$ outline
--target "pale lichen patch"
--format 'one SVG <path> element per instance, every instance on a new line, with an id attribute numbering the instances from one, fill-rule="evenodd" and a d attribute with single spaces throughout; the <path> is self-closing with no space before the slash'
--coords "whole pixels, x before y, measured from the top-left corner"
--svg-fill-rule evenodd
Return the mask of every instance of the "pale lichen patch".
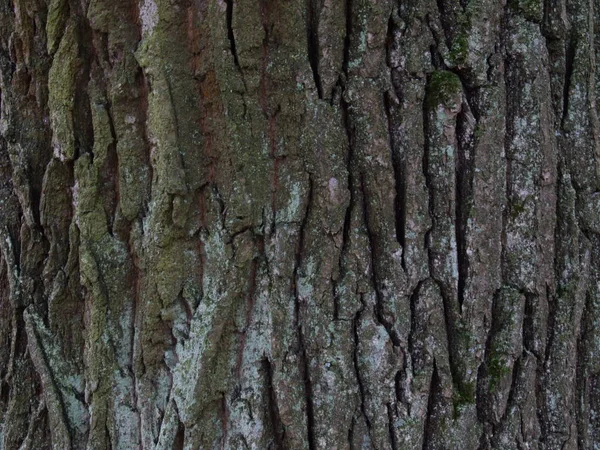
<path id="1" fill-rule="evenodd" d="M 159 19 L 158 8 L 155 0 L 144 0 L 141 6 L 139 11 L 139 15 L 142 25 L 142 32 L 144 36 L 148 36 L 152 34 L 157 24 Z"/>

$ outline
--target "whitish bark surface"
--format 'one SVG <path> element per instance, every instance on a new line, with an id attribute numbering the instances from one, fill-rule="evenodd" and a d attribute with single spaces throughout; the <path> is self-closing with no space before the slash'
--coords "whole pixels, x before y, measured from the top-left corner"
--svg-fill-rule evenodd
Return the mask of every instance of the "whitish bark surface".
<path id="1" fill-rule="evenodd" d="M 324 449 L 600 449 L 600 87 L 600 0 L 581 0 L 119 0 L 0 0 L 0 449 Z"/>

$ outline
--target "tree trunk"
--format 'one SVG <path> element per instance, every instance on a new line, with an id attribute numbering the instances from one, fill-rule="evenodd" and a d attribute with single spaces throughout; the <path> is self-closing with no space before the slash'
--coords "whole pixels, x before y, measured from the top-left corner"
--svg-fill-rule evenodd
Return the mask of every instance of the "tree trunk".
<path id="1" fill-rule="evenodd" d="M 0 449 L 312 449 L 600 449 L 600 79 L 600 0 L 140 0 L 0 0 Z"/>

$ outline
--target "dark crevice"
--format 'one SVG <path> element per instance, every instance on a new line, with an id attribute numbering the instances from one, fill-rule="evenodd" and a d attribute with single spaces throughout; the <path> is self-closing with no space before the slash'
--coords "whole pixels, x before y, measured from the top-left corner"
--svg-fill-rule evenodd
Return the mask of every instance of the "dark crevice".
<path id="1" fill-rule="evenodd" d="M 174 123 L 174 127 L 175 141 L 179 147 L 181 140 L 180 134 L 181 130 L 181 121 L 176 103 L 173 92 L 174 90 L 171 79 L 167 74 L 166 70 L 165 73 L 166 85 L 167 89 L 166 89 L 169 99 L 169 105 L 164 105 L 172 111 L 172 115 Z M 178 151 L 179 152 L 175 152 L 175 158 L 177 158 L 180 166 L 185 173 L 187 168 L 186 167 L 185 160 L 182 153 Z M 184 177 L 186 189 L 189 189 L 187 182 Z"/>
<path id="2" fill-rule="evenodd" d="M 557 338 L 557 326 L 560 325 L 557 316 L 559 312 L 559 299 L 565 292 L 561 282 L 555 281 L 557 290 L 552 292 L 547 285 L 546 290 L 548 310 L 546 325 L 546 330 L 544 354 L 542 359 L 538 357 L 538 367 L 536 385 L 536 395 L 537 415 L 541 430 L 540 442 L 545 445 L 553 427 L 549 415 L 547 402 L 548 398 L 548 363 Z M 565 174 L 567 170 L 563 159 L 559 158 L 556 187 L 556 211 L 554 241 L 557 248 L 563 237 L 564 230 L 560 225 L 569 222 L 568 214 L 565 210 L 564 200 L 564 192 L 560 192 L 568 181 Z M 554 255 L 554 274 L 561 274 L 558 247 Z"/>
<path id="3" fill-rule="evenodd" d="M 545 410 L 545 391 L 544 380 L 546 372 L 545 362 L 544 358 L 548 355 L 541 355 L 537 357 L 537 364 L 535 388 L 536 411 L 537 421 L 541 424 L 542 430 L 546 427 Z M 546 288 L 546 298 L 549 303 L 552 294 L 548 285 Z M 546 326 L 550 327 L 549 321 Z M 548 319 L 550 316 L 550 310 L 549 312 Z"/>
<path id="4" fill-rule="evenodd" d="M 423 432 L 424 433 L 422 450 L 427 450 L 431 448 L 430 442 L 433 434 L 432 430 L 430 430 L 432 421 L 435 411 L 436 398 L 438 395 L 438 390 L 441 384 L 441 381 L 438 372 L 436 362 L 434 358 L 433 366 L 433 370 L 430 383 L 426 415 L 425 418 Z"/>
<path id="5" fill-rule="evenodd" d="M 312 385 L 310 376 L 309 359 L 306 350 L 303 344 L 302 349 L 302 353 L 303 371 L 306 403 L 307 425 L 308 429 L 307 430 L 309 450 L 315 450 L 316 448 L 314 432 L 315 428 L 314 412 L 313 399 L 314 401 Z M 304 341 L 304 337 L 302 331 L 300 331 L 301 337 L 301 341 Z"/>
<path id="6" fill-rule="evenodd" d="M 354 429 L 356 422 L 356 416 L 353 416 L 352 419 L 349 430 L 348 431 L 348 446 L 350 450 L 355 450 L 354 444 L 353 441 Z"/>
<path id="7" fill-rule="evenodd" d="M 13 365 L 8 370 L 11 378 L 13 375 L 14 366 L 19 357 L 23 357 L 29 350 L 29 346 L 28 341 L 23 314 L 25 310 L 25 306 L 16 306 L 14 312 L 13 331 L 13 337 L 11 340 L 11 358 Z"/>
<path id="8" fill-rule="evenodd" d="M 587 357 L 576 358 L 575 377 L 575 386 L 574 395 L 576 398 L 575 419 L 577 426 L 577 432 L 579 448 L 589 448 L 588 423 L 591 413 L 586 397 L 589 397 L 588 382 L 589 374 Z M 582 319 L 582 325 L 583 331 L 578 338 L 576 345 L 578 355 L 586 355 L 587 331 L 588 320 Z M 585 304 L 582 317 L 586 317 L 587 308 L 592 304 L 591 296 L 588 292 Z"/>
<path id="9" fill-rule="evenodd" d="M 401 267 L 406 271 L 405 251 L 405 234 L 406 212 L 406 189 L 404 164 L 397 150 L 399 147 L 398 139 L 393 130 L 397 129 L 396 123 L 393 112 L 394 109 L 393 100 L 388 92 L 384 97 L 384 102 L 388 123 L 388 133 L 390 142 L 389 144 L 391 151 L 391 157 L 393 168 L 395 191 L 394 207 L 396 239 L 402 249 Z"/>
<path id="10" fill-rule="evenodd" d="M 128 369 L 132 384 L 132 410 L 136 412 L 138 442 L 142 442 L 142 418 L 138 409 L 140 397 L 138 390 L 138 376 L 144 373 L 141 345 L 141 340 L 138 335 L 142 327 L 142 318 L 141 295 L 142 287 L 141 283 L 142 277 L 142 270 L 140 259 L 140 255 L 136 252 L 136 247 L 131 229 L 129 229 L 129 233 L 125 241 L 127 246 L 127 253 L 131 256 L 130 286 L 132 286 L 133 296 L 131 303 L 131 318 L 128 326 L 131 331 L 130 336 L 130 340 L 127 344 L 131 350 L 131 358 L 129 361 Z"/>
<path id="11" fill-rule="evenodd" d="M 269 359 L 266 356 L 262 361 L 263 369 L 265 373 L 265 378 L 268 403 L 268 412 L 274 440 L 273 444 L 270 448 L 274 450 L 284 450 L 285 429 L 281 419 L 276 396 L 273 385 L 273 368 Z"/>
<path id="12" fill-rule="evenodd" d="M 301 301 L 298 291 L 298 280 L 302 262 L 305 244 L 307 223 L 310 217 L 314 199 L 313 179 L 309 173 L 309 189 L 306 209 L 299 230 L 299 239 L 296 252 L 295 263 L 293 274 L 293 293 L 295 300 L 295 325 L 298 335 L 301 371 L 303 375 L 307 422 L 307 431 L 309 450 L 316 449 L 314 431 L 315 424 L 314 419 L 313 393 L 312 384 L 310 377 L 310 365 L 309 356 L 307 352 L 305 336 L 304 336 L 301 306 Z"/>
<path id="13" fill-rule="evenodd" d="M 397 371 L 394 380 L 394 387 L 396 400 L 401 403 L 410 411 L 410 401 L 406 396 L 403 387 L 406 382 L 406 374 L 408 369 L 407 364 L 407 359 L 404 355 L 404 362 L 403 369 Z"/>
<path id="14" fill-rule="evenodd" d="M 565 71 L 563 89 L 563 101 L 562 120 L 561 127 L 564 129 L 565 122 L 568 116 L 569 110 L 569 91 L 571 87 L 571 80 L 574 68 L 574 62 L 576 50 L 576 40 L 573 38 L 571 38 L 568 43 L 566 47 L 565 62 Z"/>
<path id="15" fill-rule="evenodd" d="M 411 294 L 410 298 L 411 320 L 411 329 L 408 338 L 408 350 L 412 355 L 414 351 L 415 345 L 415 337 L 414 335 L 417 329 L 416 316 L 416 303 L 419 297 L 420 291 L 425 280 L 419 282 Z"/>
<path id="16" fill-rule="evenodd" d="M 92 58 L 96 54 L 96 50 L 93 45 L 93 33 L 88 21 L 81 20 L 78 25 L 77 30 L 80 45 L 78 57 L 81 63 L 77 77 L 74 99 L 73 116 L 74 155 L 72 159 L 76 160 L 80 154 L 91 153 L 94 143 L 94 137 L 93 126 L 91 118 L 91 101 L 88 89 L 91 77 Z"/>
<path id="17" fill-rule="evenodd" d="M 177 432 L 175 436 L 172 449 L 175 450 L 184 450 L 185 438 L 185 427 L 183 423 L 179 420 Z"/>
<path id="18" fill-rule="evenodd" d="M 375 314 L 379 323 L 383 325 L 388 335 L 394 346 L 401 346 L 401 340 L 393 326 L 393 321 L 386 318 L 384 301 L 380 287 L 376 256 L 380 248 L 378 240 L 370 226 L 369 207 L 367 199 L 368 192 L 365 186 L 364 178 L 364 174 L 360 173 L 360 188 L 362 195 L 362 201 L 364 221 L 366 227 L 370 250 L 371 259 L 370 263 L 372 279 L 372 284 L 376 297 Z"/>
<path id="19" fill-rule="evenodd" d="M 515 361 L 511 370 L 511 384 L 509 388 L 508 397 L 505 409 L 497 427 L 495 427 L 495 432 L 501 430 L 507 426 L 507 419 L 509 418 L 509 414 L 514 414 L 514 410 L 520 410 L 519 405 L 520 396 L 518 390 L 519 386 L 518 381 L 520 375 L 523 370 L 524 359 L 522 355 Z"/>
<path id="20" fill-rule="evenodd" d="M 107 423 L 105 423 L 104 428 L 106 439 L 107 450 L 111 450 L 113 449 L 111 435 L 109 428 Z"/>
<path id="21" fill-rule="evenodd" d="M 113 235 L 114 222 L 117 215 L 117 211 L 119 200 L 119 178 L 118 169 L 117 136 L 114 125 L 112 110 L 112 106 L 109 100 L 104 106 L 108 119 L 108 123 L 112 141 L 107 151 L 106 162 L 105 167 L 101 168 L 101 174 L 104 196 L 104 205 L 107 210 L 108 229 L 109 233 Z M 93 151 L 90 153 L 93 159 Z"/>
<path id="22" fill-rule="evenodd" d="M 590 285 L 586 294 L 585 309 L 582 315 L 582 329 L 578 352 L 582 357 L 578 359 L 577 368 L 577 387 L 576 391 L 580 397 L 578 403 L 578 436 L 580 437 L 579 448 L 591 448 L 593 443 L 600 442 L 599 428 L 600 424 L 592 414 L 600 410 L 598 383 L 598 367 L 594 353 L 596 347 L 598 314 L 599 314 L 596 297 L 597 289 L 593 288 L 593 283 L 598 283 L 600 279 L 600 235 L 595 234 L 590 237 L 591 262 Z"/>
<path id="23" fill-rule="evenodd" d="M 237 355 L 235 374 L 238 379 L 242 378 L 242 373 L 244 352 L 246 349 L 246 342 L 248 335 L 248 329 L 251 325 L 253 320 L 256 288 L 258 263 L 258 258 L 255 257 L 252 261 L 250 266 L 250 275 L 248 285 L 248 291 L 246 297 L 246 305 L 245 322 L 243 330 L 241 332 L 240 342 Z"/>
<path id="24" fill-rule="evenodd" d="M 490 356 L 492 352 L 492 343 L 494 336 L 499 332 L 499 325 L 496 319 L 497 315 L 495 309 L 501 295 L 500 289 L 494 293 L 492 300 L 492 323 L 486 339 L 484 355 L 483 361 L 478 370 L 477 383 L 477 397 L 476 406 L 478 419 L 483 423 L 489 427 L 493 426 L 489 400 L 490 392 L 489 380 L 490 370 Z"/>
<path id="25" fill-rule="evenodd" d="M 91 27 L 88 19 L 87 23 L 90 28 L 92 38 L 91 57 L 90 59 L 96 62 L 103 71 L 110 72 L 113 68 L 109 51 L 109 33 L 100 31 Z"/>
<path id="26" fill-rule="evenodd" d="M 360 401 L 360 409 L 365 421 L 370 437 L 372 428 L 369 418 L 366 412 L 366 407 L 365 402 L 366 396 L 366 392 L 360 372 L 359 353 L 360 338 L 359 329 L 359 322 L 366 307 L 366 303 L 361 293 L 360 300 L 362 305 L 360 310 L 356 312 L 353 322 L 353 335 L 354 339 L 353 362 L 355 374 L 358 386 Z"/>
<path id="27" fill-rule="evenodd" d="M 394 430 L 394 422 L 395 424 L 393 406 L 390 402 L 386 405 L 387 407 L 388 419 L 388 423 L 390 438 L 391 446 L 392 450 L 398 450 L 398 444 Z"/>
<path id="28" fill-rule="evenodd" d="M 394 130 L 400 130 L 401 120 L 397 114 L 402 83 L 399 75 L 399 71 L 389 65 L 394 51 L 399 51 L 394 49 L 394 34 L 397 28 L 391 15 L 388 24 L 388 40 L 387 45 L 388 55 L 387 59 L 391 77 L 393 94 L 391 92 L 384 96 L 384 101 L 388 122 L 388 131 L 390 139 L 391 157 L 394 175 L 395 189 L 394 209 L 396 238 L 402 249 L 401 266 L 406 273 L 406 188 L 406 171 L 405 162 L 401 148 L 401 137 L 400 132 Z"/>
<path id="29" fill-rule="evenodd" d="M 4 408 L 7 407 L 9 400 L 11 388 L 10 387 L 9 380 L 5 380 L 5 374 L 2 374 L 2 380 L 0 380 L 0 407 Z"/>
<path id="30" fill-rule="evenodd" d="M 138 68 L 135 77 L 135 84 L 136 88 L 139 92 L 139 100 L 137 101 L 139 118 L 138 116 L 138 122 L 144 125 L 140 127 L 140 132 L 144 147 L 146 151 L 143 152 L 144 166 L 148 171 L 148 177 L 147 185 L 142 187 L 148 194 L 154 179 L 154 168 L 151 162 L 151 145 L 147 123 L 148 115 L 148 99 L 151 88 L 150 81 L 142 69 Z M 142 224 L 149 211 L 149 195 L 145 195 L 144 202 L 140 217 Z"/>
<path id="31" fill-rule="evenodd" d="M 236 237 L 237 237 L 249 231 L 254 238 L 254 226 L 252 225 L 244 225 L 239 229 L 233 232 L 228 236 L 224 239 L 226 244 L 230 244 L 234 243 Z M 235 253 L 235 248 L 234 251 Z"/>
<path id="32" fill-rule="evenodd" d="M 507 231 L 510 205 L 511 173 L 511 159 L 507 156 L 511 155 L 510 147 L 512 139 L 514 135 L 514 122 L 513 117 L 514 115 L 512 102 L 513 96 L 505 94 L 505 127 L 504 148 L 505 162 L 504 207 L 502 213 L 501 246 L 501 272 L 503 284 L 507 282 L 508 277 L 506 272 L 507 268 L 506 259 L 507 261 Z M 504 82 L 505 86 L 513 86 L 511 74 L 511 66 L 510 61 L 505 61 L 506 68 L 504 74 Z"/>
<path id="33" fill-rule="evenodd" d="M 319 99 L 323 99 L 323 94 L 321 80 L 319 72 L 319 52 L 318 23 L 318 14 L 316 4 L 315 4 L 317 0 L 307 0 L 307 49 L 309 61 L 312 71 L 313 77 L 318 94 Z"/>
<path id="34" fill-rule="evenodd" d="M 429 157 L 430 148 L 429 141 L 429 132 L 431 126 L 428 107 L 423 107 L 423 124 L 425 139 L 423 157 L 423 170 L 425 181 L 429 196 L 428 208 L 431 221 L 431 228 L 425 233 L 425 248 L 427 248 L 429 272 L 432 279 L 438 286 L 443 302 L 444 315 L 446 326 L 446 335 L 449 348 L 448 356 L 451 374 L 454 386 L 463 394 L 466 388 L 458 369 L 457 355 L 460 350 L 461 343 L 459 338 L 462 334 L 460 319 L 460 311 L 457 307 L 458 305 L 453 301 L 453 297 L 443 282 L 434 276 L 434 256 L 431 249 L 431 235 L 437 224 L 436 216 L 434 211 L 435 191 L 429 171 L 430 170 Z"/>
<path id="35" fill-rule="evenodd" d="M 556 329 L 555 328 L 557 320 L 558 301 L 556 293 L 548 298 L 548 311 L 547 328 L 548 332 L 543 363 L 546 364 L 550 358 L 550 354 L 553 347 L 556 333 Z"/>
<path id="36" fill-rule="evenodd" d="M 343 266 L 343 262 L 348 252 L 348 246 L 350 242 L 350 238 L 352 215 L 354 204 L 354 191 L 351 165 L 353 157 L 352 152 L 352 134 L 348 124 L 347 115 L 347 110 L 343 107 L 343 120 L 348 140 L 348 152 L 346 164 L 348 176 L 347 177 L 348 188 L 350 195 L 349 202 L 345 212 L 343 228 L 343 235 L 341 251 L 340 252 L 339 263 L 340 270 Z M 337 291 L 337 281 L 334 285 L 334 320 L 339 320 L 340 304 L 339 294 Z"/>
<path id="37" fill-rule="evenodd" d="M 473 137 L 469 122 L 469 115 L 470 109 L 467 102 L 463 102 L 463 106 L 457 118 L 457 150 L 455 174 L 456 179 L 455 188 L 455 214 L 456 218 L 455 231 L 458 271 L 457 294 L 459 308 L 461 312 L 464 299 L 466 282 L 469 274 L 469 259 L 467 255 L 467 225 L 472 206 L 473 184 Z"/>
<path id="38" fill-rule="evenodd" d="M 440 290 L 443 302 L 444 316 L 446 324 L 446 332 L 449 349 L 448 356 L 453 381 L 456 383 L 460 378 L 457 373 L 454 355 L 455 351 L 455 342 L 454 338 L 456 329 L 455 318 L 449 296 L 442 282 L 436 279 L 433 275 L 435 271 L 433 267 L 433 257 L 431 253 L 431 235 L 436 225 L 436 221 L 434 211 L 434 189 L 429 170 L 429 155 L 430 149 L 428 136 L 429 136 L 430 123 L 429 110 L 427 107 L 423 107 L 423 131 L 425 138 L 424 143 L 422 168 L 426 186 L 428 193 L 428 211 L 431 221 L 431 227 L 425 234 L 424 248 L 427 250 L 428 258 L 429 274 L 437 285 Z M 427 86 L 430 82 L 430 78 L 428 75 Z"/>
<path id="39" fill-rule="evenodd" d="M 429 174 L 429 142 L 428 138 L 429 134 L 429 128 L 430 124 L 428 108 L 423 107 L 423 133 L 425 137 L 424 142 L 422 165 L 423 174 L 428 194 L 428 211 L 431 221 L 431 227 L 425 234 L 424 248 L 429 249 L 430 245 L 430 235 L 435 225 L 434 212 L 434 192 L 430 175 Z M 430 82 L 430 75 L 427 78 L 427 86 Z M 433 273 L 430 266 L 430 274 Z"/>
<path id="40" fill-rule="evenodd" d="M 28 191 L 25 185 L 23 186 L 28 195 L 28 199 L 31 206 L 31 211 L 35 225 L 36 231 L 40 233 L 40 237 L 46 242 L 47 242 L 46 230 L 41 225 L 41 211 L 42 189 L 36 186 L 37 182 L 30 182 Z M 30 167 L 24 169 L 25 178 L 30 180 L 38 177 L 32 173 L 33 169 Z M 71 165 L 71 161 L 66 164 Z"/>
<path id="41" fill-rule="evenodd" d="M 229 416 L 229 410 L 227 404 L 227 398 L 225 392 L 220 392 L 221 398 L 219 408 L 219 413 L 221 421 L 221 428 L 222 432 L 221 441 L 221 448 L 225 449 L 225 445 L 227 441 L 228 432 Z"/>
<path id="42" fill-rule="evenodd" d="M 343 93 L 346 87 L 346 83 L 349 75 L 349 62 L 351 38 L 351 25 L 352 27 L 351 12 L 352 8 L 351 3 L 352 0 L 344 0 L 345 27 L 345 31 L 343 51 L 342 71 L 339 75 L 337 82 L 333 90 L 331 101 L 331 106 L 336 106 L 339 104 L 344 116 L 344 123 L 348 124 L 347 117 L 348 104 L 343 101 Z M 346 129 L 348 132 L 348 128 L 346 125 Z"/>
<path id="43" fill-rule="evenodd" d="M 431 60 L 432 64 L 436 70 L 449 70 L 439 49 L 446 45 L 446 40 L 445 38 L 446 34 L 444 31 L 444 36 L 441 36 L 435 23 L 432 23 L 433 19 L 432 20 L 431 14 L 426 14 L 425 21 L 427 25 L 433 39 L 435 43 L 430 45 L 429 50 L 431 56 Z"/>
<path id="44" fill-rule="evenodd" d="M 550 357 L 555 337 L 558 306 L 558 300 L 559 292 L 550 292 L 547 288 L 547 302 L 548 306 L 547 325 L 547 333 L 546 337 L 545 350 L 542 361 L 545 366 Z M 561 222 L 565 221 L 564 212 L 561 202 L 562 195 L 560 191 L 563 184 L 565 182 L 563 173 L 566 169 L 563 163 L 559 163 L 558 167 L 556 189 L 557 187 L 556 224 L 554 239 L 557 244 L 562 239 L 560 227 Z M 555 256 L 554 265 L 555 273 L 560 273 L 558 258 L 558 251 L 555 251 Z M 557 281 L 557 288 L 561 288 L 559 287 Z"/>
<path id="45" fill-rule="evenodd" d="M 444 317 L 446 325 L 446 336 L 448 344 L 448 355 L 451 377 L 454 385 L 461 395 L 465 393 L 465 384 L 459 371 L 457 356 L 460 351 L 460 346 L 463 345 L 459 338 L 464 332 L 461 328 L 463 327 L 459 320 L 457 312 L 453 310 L 449 296 L 444 286 L 439 280 L 433 279 L 439 289 L 443 302 Z"/>
<path id="46" fill-rule="evenodd" d="M 340 252 L 339 265 L 341 269 L 343 267 L 343 263 L 348 251 L 348 246 L 350 242 L 350 238 L 353 209 L 355 205 L 355 199 L 353 173 L 352 167 L 354 159 L 353 149 L 354 142 L 353 131 L 349 121 L 348 103 L 341 101 L 342 122 L 346 133 L 347 141 L 347 152 L 345 156 L 345 164 L 347 171 L 347 177 L 348 189 L 350 196 L 349 202 L 345 212 L 343 230 L 343 236 L 342 247 Z M 339 320 L 340 304 L 340 300 L 336 284 L 334 287 L 334 319 Z"/>
<path id="47" fill-rule="evenodd" d="M 241 435 L 239 437 L 243 446 L 244 449 L 248 450 L 252 449 L 251 448 L 249 444 L 248 441 L 245 436 Z"/>
<path id="48" fill-rule="evenodd" d="M 448 6 L 449 0 L 436 0 L 440 23 L 441 23 L 444 34 L 445 42 L 447 47 L 450 48 L 454 36 L 458 29 L 456 25 L 457 20 L 456 13 L 450 8 Z"/>
<path id="49" fill-rule="evenodd" d="M 226 15 L 227 33 L 230 44 L 230 50 L 233 57 L 236 68 L 241 72 L 241 68 L 236 47 L 235 37 L 233 27 L 233 16 L 234 0 L 226 0 Z"/>
<path id="50" fill-rule="evenodd" d="M 589 405 L 589 409 L 596 411 L 600 410 L 600 373 L 596 373 L 588 375 Z M 589 423 L 589 431 L 590 441 L 595 443 L 600 442 L 600 424 L 598 421 L 590 420 Z"/>
<path id="51" fill-rule="evenodd" d="M 565 100 L 565 60 L 566 46 L 563 38 L 555 35 L 547 26 L 542 26 L 542 33 L 545 38 L 545 44 L 548 54 L 548 73 L 550 77 L 550 82 L 551 90 L 550 95 L 555 119 L 554 124 L 556 128 L 559 128 L 563 117 L 563 112 Z"/>
<path id="52" fill-rule="evenodd" d="M 260 0 L 260 9 L 262 26 L 264 34 L 261 47 L 260 78 L 259 85 L 260 99 L 260 103 L 264 118 L 268 120 L 272 119 L 273 114 L 269 109 L 269 95 L 268 65 L 271 36 L 273 28 L 273 25 L 270 20 L 270 13 L 267 0 Z M 271 134 L 271 130 L 269 130 L 269 134 Z"/>
<path id="53" fill-rule="evenodd" d="M 525 292 L 525 302 L 522 332 L 522 340 L 524 349 L 539 359 L 542 355 L 537 354 L 535 347 L 535 325 L 536 303 L 537 298 L 539 301 L 539 296 Z"/>
<path id="54" fill-rule="evenodd" d="M 488 395 L 488 384 L 486 384 L 489 370 L 488 369 L 489 349 L 491 345 L 491 334 L 488 334 L 486 341 L 484 361 L 479 366 L 477 371 L 476 392 L 476 406 L 477 419 L 483 426 L 483 430 L 481 440 L 487 442 L 489 439 L 489 435 L 493 434 L 493 426 L 491 423 L 490 411 L 488 410 L 490 403 L 487 397 Z"/>
<path id="55" fill-rule="evenodd" d="M 212 182 L 211 185 L 214 200 L 218 203 L 219 209 L 219 216 L 221 221 L 221 225 L 222 229 L 226 229 L 226 222 L 227 208 L 218 188 L 217 182 Z"/>
<path id="56" fill-rule="evenodd" d="M 416 305 L 423 286 L 427 279 L 419 281 L 410 296 L 411 326 L 410 332 L 408 336 L 407 352 L 410 354 L 413 362 L 413 371 L 414 369 L 414 362 L 416 358 L 415 349 L 415 334 L 417 331 L 417 320 Z M 404 391 L 399 389 L 398 384 L 396 394 L 398 400 L 407 407 L 407 409 L 410 413 L 411 407 L 410 399 L 406 398 Z M 409 369 L 407 366 L 408 359 L 405 355 L 404 362 L 404 372 L 401 374 L 403 382 Z"/>

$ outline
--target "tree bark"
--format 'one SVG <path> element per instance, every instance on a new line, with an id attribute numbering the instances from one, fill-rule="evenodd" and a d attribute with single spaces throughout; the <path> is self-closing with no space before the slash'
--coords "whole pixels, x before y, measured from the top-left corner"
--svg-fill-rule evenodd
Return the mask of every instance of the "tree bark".
<path id="1" fill-rule="evenodd" d="M 600 449 L 600 69 L 600 0 L 215 0 L 0 0 L 0 450 L 53 449 L 541 449 Z"/>

